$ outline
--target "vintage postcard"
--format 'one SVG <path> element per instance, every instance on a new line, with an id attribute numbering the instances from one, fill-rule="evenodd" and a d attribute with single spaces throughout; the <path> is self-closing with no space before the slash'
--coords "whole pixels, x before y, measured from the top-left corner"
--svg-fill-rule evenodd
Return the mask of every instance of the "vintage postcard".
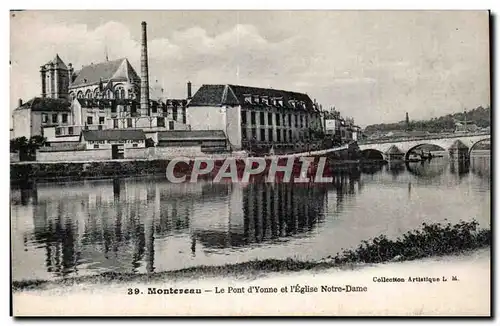
<path id="1" fill-rule="evenodd" d="M 10 207 L 12 316 L 491 316 L 491 185 L 490 12 L 484 11 L 48 11 L 10 11 Z"/>

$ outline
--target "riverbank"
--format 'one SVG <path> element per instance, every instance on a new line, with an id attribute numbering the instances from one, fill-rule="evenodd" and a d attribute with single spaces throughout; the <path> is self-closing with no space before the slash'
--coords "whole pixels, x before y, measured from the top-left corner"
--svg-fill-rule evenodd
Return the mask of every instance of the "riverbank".
<path id="1" fill-rule="evenodd" d="M 468 222 L 461 222 L 454 225 L 450 223 L 444 224 L 439 223 L 429 224 L 424 223 L 421 229 L 407 232 L 397 239 L 389 239 L 384 235 L 380 235 L 368 241 L 364 241 L 356 249 L 348 249 L 338 253 L 334 256 L 329 256 L 317 261 L 302 261 L 290 259 L 282 260 L 275 259 L 257 260 L 218 266 L 201 266 L 150 274 L 132 274 L 108 272 L 96 275 L 66 278 L 49 281 L 45 280 L 31 280 L 13 281 L 12 285 L 13 291 L 32 289 L 45 289 L 55 286 L 59 287 L 78 286 L 85 284 L 98 284 L 107 285 L 111 283 L 152 282 L 170 279 L 197 279 L 224 275 L 229 276 L 241 275 L 254 276 L 264 273 L 275 272 L 318 271 L 331 268 L 348 269 L 358 268 L 370 264 L 384 263 L 398 261 L 410 261 L 432 257 L 458 255 L 481 249 L 488 248 L 491 244 L 491 229 L 478 229 L 479 223 L 475 220 Z"/>
<path id="2" fill-rule="evenodd" d="M 52 285 L 43 289 L 27 289 L 13 293 L 13 311 L 15 316 L 74 316 L 78 315 L 109 316 L 186 316 L 289 315 L 301 316 L 314 315 L 347 315 L 382 316 L 386 315 L 417 316 L 449 315 L 462 316 L 490 316 L 490 250 L 486 248 L 455 255 L 427 258 L 412 261 L 350 266 L 295 272 L 270 272 L 255 274 L 226 274 L 187 279 L 183 278 L 143 279 L 130 280 L 124 283 L 82 283 L 69 287 Z M 175 289 L 199 289 L 201 294 L 174 294 Z M 261 288 L 276 289 L 278 293 L 249 293 L 249 289 Z M 345 287 L 358 288 L 358 292 L 332 292 L 333 287 Z M 404 278 L 404 282 L 383 282 L 384 278 Z M 140 293 L 128 295 L 130 291 Z M 315 287 L 318 292 L 311 292 Z"/>
<path id="3" fill-rule="evenodd" d="M 33 162 L 11 163 L 10 168 L 10 179 L 12 183 L 28 181 L 58 181 L 92 179 L 120 177 L 164 176 L 171 160 L 114 160 L 112 161 L 78 162 L 55 162 L 51 163 Z M 370 167 L 374 165 L 380 165 L 385 162 L 378 161 L 341 160 L 327 158 L 323 176 L 330 176 L 331 173 L 344 172 L 350 172 L 361 167 Z M 180 176 L 185 175 L 189 177 L 193 169 L 194 159 L 187 163 L 181 162 L 175 164 L 174 174 Z M 217 160 L 214 164 L 214 169 L 209 173 L 201 177 L 210 178 L 214 178 L 225 160 Z M 296 177 L 300 176 L 301 163 L 298 158 L 293 158 L 295 162 L 293 167 L 292 176 Z M 238 171 L 238 177 L 241 178 L 245 165 L 246 159 L 236 159 L 236 164 Z M 267 175 L 271 164 L 271 158 L 263 158 L 266 162 L 266 168 L 255 176 Z M 317 162 L 310 165 L 314 168 L 309 170 L 308 175 L 314 177 L 316 170 Z M 281 158 L 279 165 L 284 166 L 288 158 Z"/>

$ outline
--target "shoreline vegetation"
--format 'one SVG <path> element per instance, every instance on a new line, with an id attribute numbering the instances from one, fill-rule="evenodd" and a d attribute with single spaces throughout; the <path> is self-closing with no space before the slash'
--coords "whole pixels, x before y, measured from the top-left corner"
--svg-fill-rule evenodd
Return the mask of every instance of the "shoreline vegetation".
<path id="1" fill-rule="evenodd" d="M 376 264 L 392 262 L 402 262 L 434 257 L 459 255 L 491 246 L 491 229 L 480 229 L 477 221 L 473 220 L 468 222 L 462 221 L 456 224 L 446 223 L 423 224 L 421 229 L 410 231 L 395 239 L 389 239 L 383 234 L 367 241 L 363 241 L 357 248 L 345 250 L 336 254 L 317 261 L 302 261 L 291 259 L 276 259 L 254 260 L 241 263 L 216 266 L 198 266 L 177 270 L 160 272 L 152 274 L 142 274 L 107 272 L 101 274 L 53 280 L 30 280 L 12 281 L 12 291 L 31 290 L 43 290 L 51 286 L 69 286 L 88 283 L 93 284 L 104 284 L 134 282 L 138 283 L 160 281 L 172 279 L 199 278 L 242 275 L 249 276 L 257 276 L 264 273 L 279 272 L 318 271 L 333 268 L 348 269 L 355 269 L 368 264 Z"/>

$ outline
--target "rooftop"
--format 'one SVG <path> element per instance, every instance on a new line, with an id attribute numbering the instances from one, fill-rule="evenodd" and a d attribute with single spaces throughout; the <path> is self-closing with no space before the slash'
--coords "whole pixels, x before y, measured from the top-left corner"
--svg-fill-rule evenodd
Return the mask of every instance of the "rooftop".
<path id="1" fill-rule="evenodd" d="M 86 85 L 91 85 L 100 83 L 101 81 L 107 81 L 112 80 L 116 81 L 137 80 L 141 80 L 127 58 L 120 59 L 84 66 L 77 73 L 77 75 L 70 88 L 80 87 Z"/>
<path id="2" fill-rule="evenodd" d="M 68 100 L 62 99 L 46 98 L 38 97 L 34 97 L 34 98 L 26 102 L 15 110 L 20 110 L 29 109 L 36 112 L 44 111 L 59 112 L 70 112 L 70 106 L 71 104 Z"/>
<path id="3" fill-rule="evenodd" d="M 114 140 L 145 140 L 146 137 L 144 131 L 141 129 L 107 129 L 105 130 L 86 130 L 82 131 L 81 137 L 82 137 L 87 141 Z"/>
<path id="4" fill-rule="evenodd" d="M 179 130 L 170 131 L 158 132 L 158 141 L 179 140 L 183 140 L 187 139 L 191 140 L 224 139 L 225 141 L 226 137 L 224 131 L 220 130 L 193 130 L 189 131 Z"/>
<path id="5" fill-rule="evenodd" d="M 245 96 L 253 96 L 266 97 L 269 99 L 278 98 L 283 100 L 283 106 L 286 108 L 293 108 L 289 101 L 292 100 L 301 101 L 305 102 L 307 110 L 314 110 L 313 102 L 307 94 L 289 91 L 265 88 L 261 88 L 226 84 L 228 85 L 220 85 L 206 84 L 201 86 L 199 90 L 194 95 L 189 104 L 189 106 L 211 106 L 234 105 L 241 105 L 245 103 Z"/>
<path id="6" fill-rule="evenodd" d="M 44 65 L 46 67 L 44 68 L 49 68 L 52 66 L 54 66 L 54 68 L 67 70 L 68 69 L 66 65 L 58 55 L 57 53 L 55 57 L 55 58 L 51 60 Z"/>

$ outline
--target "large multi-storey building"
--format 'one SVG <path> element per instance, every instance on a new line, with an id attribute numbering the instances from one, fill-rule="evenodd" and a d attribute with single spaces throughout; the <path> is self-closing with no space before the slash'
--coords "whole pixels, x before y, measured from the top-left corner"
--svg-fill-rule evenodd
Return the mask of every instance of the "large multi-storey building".
<path id="1" fill-rule="evenodd" d="M 316 139 L 322 131 L 322 122 L 318 105 L 311 100 L 307 94 L 280 90 L 232 85 L 203 85 L 194 95 L 187 107 L 187 122 L 193 130 L 224 130 L 233 149 L 250 149 L 254 146 L 256 147 L 277 148 L 293 146 L 305 147 Z"/>

